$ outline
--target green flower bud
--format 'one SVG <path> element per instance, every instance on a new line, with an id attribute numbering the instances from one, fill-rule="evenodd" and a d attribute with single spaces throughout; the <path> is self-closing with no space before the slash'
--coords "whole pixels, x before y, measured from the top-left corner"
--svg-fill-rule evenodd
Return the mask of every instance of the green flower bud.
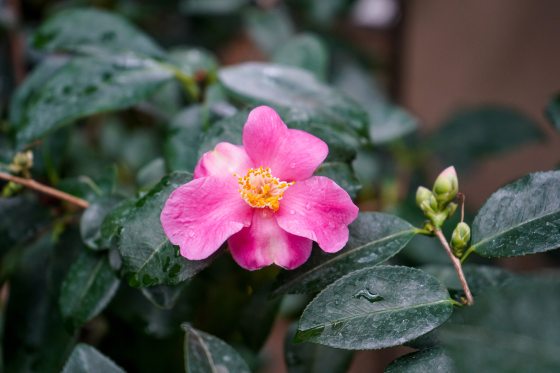
<path id="1" fill-rule="evenodd" d="M 419 207 L 422 206 L 422 202 L 429 200 L 432 195 L 433 195 L 431 191 L 423 186 L 419 186 L 416 193 L 416 202 Z"/>
<path id="2" fill-rule="evenodd" d="M 466 248 L 470 240 L 471 236 L 471 231 L 469 225 L 461 221 L 457 226 L 453 232 L 451 239 L 451 245 L 454 250 L 462 252 L 464 248 Z"/>
<path id="3" fill-rule="evenodd" d="M 434 183 L 433 189 L 433 193 L 436 199 L 440 205 L 444 205 L 452 201 L 456 196 L 458 192 L 458 178 L 455 169 L 452 165 L 439 174 Z"/>

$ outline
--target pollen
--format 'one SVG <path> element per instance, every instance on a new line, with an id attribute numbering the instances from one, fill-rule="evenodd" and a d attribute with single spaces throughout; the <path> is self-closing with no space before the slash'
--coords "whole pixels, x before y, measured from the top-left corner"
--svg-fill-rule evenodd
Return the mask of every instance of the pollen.
<path id="1" fill-rule="evenodd" d="M 279 209 L 281 200 L 286 189 L 295 183 L 293 182 L 280 181 L 277 177 L 272 176 L 270 168 L 259 167 L 255 169 L 249 169 L 246 175 L 242 177 L 238 177 L 239 191 L 241 196 L 251 207 L 258 208 L 269 208 L 275 212 Z"/>

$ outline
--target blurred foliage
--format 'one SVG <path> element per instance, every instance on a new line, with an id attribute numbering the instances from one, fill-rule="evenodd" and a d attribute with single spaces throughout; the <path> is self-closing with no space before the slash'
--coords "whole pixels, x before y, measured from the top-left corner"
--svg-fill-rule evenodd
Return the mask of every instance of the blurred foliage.
<path id="1" fill-rule="evenodd" d="M 277 316 L 302 318 L 297 332 L 293 326 L 286 340 L 286 362 L 289 372 L 346 371 L 354 349 L 400 345 L 435 329 L 449 353 L 437 345 L 397 360 L 389 367 L 390 372 L 411 371 L 437 365 L 466 372 L 475 369 L 464 350 L 496 371 L 508 371 L 508 351 L 532 354 L 528 369 L 558 367 L 559 338 L 551 330 L 558 331 L 554 297 L 559 288 L 557 281 L 545 280 L 542 286 L 515 278 L 516 285 L 501 292 L 516 276 L 489 266 L 468 265 L 464 272 L 481 304 L 455 314 L 453 305 L 464 296 L 447 257 L 434 239 L 421 234 L 424 221 L 412 195 L 418 185 L 428 185 L 429 163 L 456 164 L 460 174 L 473 170 L 484 160 L 545 138 L 535 120 L 507 107 L 477 107 L 464 109 L 446 120 L 439 131 L 428 135 L 418 132 L 419 118 L 396 103 L 392 54 L 362 48 L 347 32 L 354 26 L 351 14 L 358 0 L 167 0 L 149 3 L 126 0 L 92 0 L 22 1 L 19 14 L 6 3 L 0 3 L 0 31 L 9 37 L 0 46 L 10 59 L 0 59 L 0 172 L 7 172 L 17 151 L 33 150 L 32 178 L 90 202 L 85 211 L 42 194 L 2 182 L 3 195 L 0 199 L 0 308 L 2 324 L 2 370 L 9 372 L 76 372 L 231 371 L 266 370 L 266 356 L 260 353 Z M 310 261 L 293 273 L 271 268 L 249 273 L 237 267 L 223 249 L 206 261 L 187 261 L 167 239 L 159 223 L 160 208 L 173 189 L 189 180 L 199 157 L 220 142 L 241 143 L 241 130 L 251 107 L 263 104 L 274 106 L 288 126 L 310 132 L 329 144 L 329 157 L 316 173 L 333 179 L 357 201 L 363 211 L 374 209 L 388 213 L 363 212 L 350 228 L 351 238 L 345 249 L 334 256 L 315 251 Z M 560 175 L 556 172 L 531 175 L 496 192 L 474 219 L 471 251 L 489 257 L 526 254 L 559 248 Z M 545 111 L 554 126 L 559 128 L 559 99 L 554 97 Z M 391 26 L 372 31 L 391 41 L 401 25 L 395 19 Z M 305 304 L 319 293 L 306 309 L 285 292 L 305 293 Z M 442 229 L 448 237 L 458 221 L 458 213 Z M 326 345 L 292 344 L 292 336 Z M 487 352 L 507 338 L 503 352 Z M 20 68 L 28 74 L 21 83 L 14 72 Z M 466 211 L 465 221 L 471 222 L 476 211 Z M 484 326 L 491 334 L 475 333 Z M 473 333 L 453 332 L 472 327 Z M 406 264 L 423 270 L 394 265 Z"/>

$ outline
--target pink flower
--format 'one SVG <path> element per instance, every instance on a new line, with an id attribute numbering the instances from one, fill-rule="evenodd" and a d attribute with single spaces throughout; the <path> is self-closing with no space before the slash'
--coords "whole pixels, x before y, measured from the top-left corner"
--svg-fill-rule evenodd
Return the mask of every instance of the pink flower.
<path id="1" fill-rule="evenodd" d="M 348 240 L 348 226 L 357 216 L 358 210 L 347 193 L 329 178 L 312 174 L 328 155 L 328 147 L 322 140 L 306 132 L 288 128 L 274 110 L 263 105 L 251 111 L 243 130 L 243 147 L 224 142 L 217 145 L 214 150 L 204 154 L 195 168 L 193 180 L 173 191 L 166 202 L 160 217 L 163 228 L 170 241 L 180 247 L 181 255 L 192 260 L 200 260 L 209 257 L 227 240 L 232 256 L 240 266 L 252 270 L 275 264 L 287 269 L 293 269 L 301 265 L 309 258 L 314 240 L 324 252 L 334 253 L 342 249 Z"/>

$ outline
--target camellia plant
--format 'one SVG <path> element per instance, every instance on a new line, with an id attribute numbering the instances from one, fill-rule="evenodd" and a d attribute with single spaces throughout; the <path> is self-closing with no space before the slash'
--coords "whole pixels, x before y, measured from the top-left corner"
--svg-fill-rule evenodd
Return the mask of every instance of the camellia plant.
<path id="1" fill-rule="evenodd" d="M 92 9 L 68 9 L 55 14 L 35 30 L 30 44 L 40 58 L 37 65 L 12 96 L 8 116 L 0 129 L 0 177 L 3 181 L 0 205 L 2 364 L 6 372 L 115 372 L 132 371 L 241 372 L 266 371 L 266 357 L 260 354 L 276 319 L 288 320 L 284 350 L 288 372 L 347 372 L 354 351 L 406 345 L 411 350 L 385 368 L 389 372 L 545 372 L 560 371 L 560 281 L 555 272 L 519 275 L 493 265 L 489 259 L 541 253 L 560 248 L 560 171 L 534 172 L 495 191 L 477 212 L 468 212 L 460 186 L 472 159 L 505 151 L 503 140 L 513 146 L 543 137 L 532 121 L 509 109 L 489 107 L 459 113 L 427 140 L 415 132 L 416 120 L 407 112 L 376 93 L 378 88 L 355 62 L 345 64 L 345 74 L 327 80 L 328 49 L 319 35 L 291 33 L 281 48 L 267 49 L 270 62 L 249 62 L 221 67 L 211 52 L 189 46 L 165 50 L 144 33 L 116 14 Z M 285 14 L 277 9 L 250 9 L 248 25 L 258 29 L 262 17 L 285 23 Z M 501 136 L 469 137 L 467 124 L 495 122 Z M 428 148 L 448 166 L 434 179 L 425 177 Z M 550 103 L 548 114 L 557 125 L 559 100 Z M 399 168 L 410 174 L 405 182 L 397 178 Z M 402 199 L 392 192 L 400 187 L 408 192 Z M 363 201 L 378 200 L 376 212 Z"/>

